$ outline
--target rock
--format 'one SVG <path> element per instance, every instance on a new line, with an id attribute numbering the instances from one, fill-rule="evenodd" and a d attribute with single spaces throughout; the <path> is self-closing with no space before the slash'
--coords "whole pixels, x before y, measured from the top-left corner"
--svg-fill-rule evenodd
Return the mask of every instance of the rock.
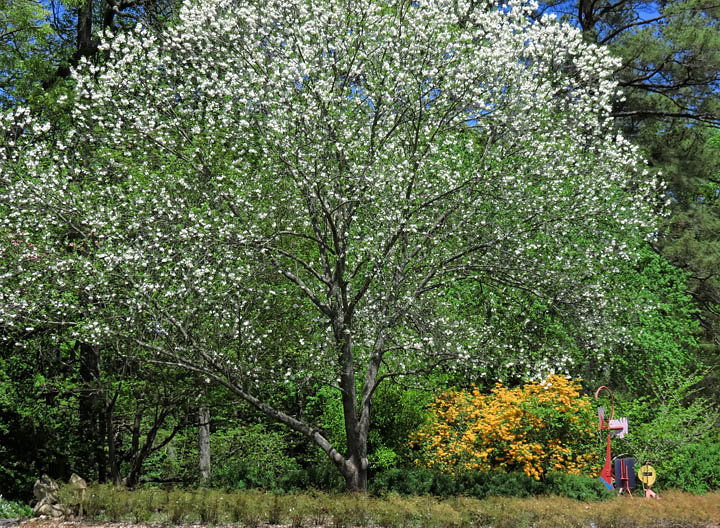
<path id="1" fill-rule="evenodd" d="M 51 479 L 47 474 L 43 474 L 35 483 L 33 488 L 33 492 L 36 499 L 41 500 L 47 497 L 52 496 L 56 497 L 59 488 L 56 482 Z"/>
<path id="2" fill-rule="evenodd" d="M 69 483 L 77 495 L 77 505 L 72 509 L 72 513 L 80 517 L 83 517 L 84 511 L 84 506 L 86 497 L 87 483 L 83 478 L 74 473 L 70 477 Z"/>
<path id="3" fill-rule="evenodd" d="M 49 518 L 56 519 L 63 517 L 66 513 L 64 508 L 61 504 L 55 503 L 51 503 L 47 502 L 47 499 L 42 499 L 33 509 L 33 513 L 37 516 L 44 516 Z"/>
<path id="4" fill-rule="evenodd" d="M 64 497 L 72 504 L 62 504 L 58 496 L 59 488 L 58 484 L 47 475 L 43 475 L 36 482 L 33 488 L 34 495 L 39 500 L 33 509 L 33 515 L 53 519 L 65 517 L 70 517 L 76 514 L 82 516 L 86 492 L 88 487 L 86 481 L 75 473 L 70 476 L 69 486 L 73 492 Z"/>
<path id="5" fill-rule="evenodd" d="M 51 479 L 48 475 L 44 474 L 38 479 L 34 485 L 33 490 L 34 495 L 39 501 L 33 509 L 33 514 L 37 516 L 44 516 L 56 519 L 62 517 L 66 514 L 65 509 L 60 503 L 57 495 L 59 488 L 56 482 Z"/>
<path id="6" fill-rule="evenodd" d="M 77 489 L 82 491 L 87 490 L 87 484 L 85 480 L 81 477 L 74 473 L 70 476 L 70 485 Z"/>

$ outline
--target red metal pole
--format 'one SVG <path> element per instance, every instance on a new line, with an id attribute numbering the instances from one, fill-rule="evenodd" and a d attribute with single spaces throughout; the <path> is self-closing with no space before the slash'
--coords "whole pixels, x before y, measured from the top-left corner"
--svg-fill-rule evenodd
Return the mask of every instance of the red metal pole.
<path id="1" fill-rule="evenodd" d="M 606 458 L 605 463 L 601 471 L 600 478 L 605 481 L 608 487 L 612 490 L 612 479 L 611 456 L 611 445 L 610 447 L 611 431 L 609 425 L 609 420 L 606 422 L 604 416 L 602 416 L 600 422 L 600 430 L 608 429 L 606 449 Z M 611 400 L 611 415 L 610 419 L 614 419 L 614 398 L 609 388 L 605 386 L 600 386 L 595 393 L 595 400 L 597 400 L 600 392 L 604 389 L 610 394 Z"/>
<path id="2" fill-rule="evenodd" d="M 608 429 L 606 452 L 606 458 L 605 463 L 602 470 L 601 469 L 600 478 L 606 482 L 609 488 L 612 488 L 612 479 L 611 458 L 610 437 L 611 433 Z"/>

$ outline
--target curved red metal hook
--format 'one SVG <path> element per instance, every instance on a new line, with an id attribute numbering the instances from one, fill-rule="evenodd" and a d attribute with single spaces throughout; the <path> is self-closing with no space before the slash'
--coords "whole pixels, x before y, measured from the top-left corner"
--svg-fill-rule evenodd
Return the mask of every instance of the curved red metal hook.
<path id="1" fill-rule="evenodd" d="M 600 392 L 604 389 L 605 390 L 610 394 L 611 402 L 611 413 L 610 420 L 614 419 L 614 399 L 613 395 L 611 391 L 608 387 L 604 386 L 600 386 L 596 391 L 594 396 L 595 400 L 597 400 Z M 609 424 L 609 419 L 608 422 Z"/>

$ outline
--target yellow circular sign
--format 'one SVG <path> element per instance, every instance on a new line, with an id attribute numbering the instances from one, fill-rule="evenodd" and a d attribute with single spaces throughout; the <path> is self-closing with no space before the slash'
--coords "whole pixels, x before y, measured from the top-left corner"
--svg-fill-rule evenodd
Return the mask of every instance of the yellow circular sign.
<path id="1" fill-rule="evenodd" d="M 656 479 L 656 473 L 654 468 L 647 464 L 641 467 L 638 474 L 639 478 L 647 487 L 651 487 L 654 483 Z"/>

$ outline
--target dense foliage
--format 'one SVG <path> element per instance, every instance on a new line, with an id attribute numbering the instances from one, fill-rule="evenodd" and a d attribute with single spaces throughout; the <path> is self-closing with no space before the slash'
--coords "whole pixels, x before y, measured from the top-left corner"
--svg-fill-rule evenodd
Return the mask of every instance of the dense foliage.
<path id="1" fill-rule="evenodd" d="M 551 0 L 541 3 L 541 11 L 549 9 L 580 27 L 588 41 L 606 45 L 621 61 L 615 72 L 615 77 L 623 88 L 626 98 L 615 101 L 613 115 L 627 137 L 640 147 L 650 166 L 662 173 L 672 199 L 672 214 L 666 221 L 666 230 L 652 246 L 675 266 L 687 272 L 690 292 L 700 309 L 696 317 L 702 328 L 703 360 L 717 362 L 720 343 L 720 287 L 718 269 L 719 258 L 717 233 L 720 220 L 718 201 L 720 157 L 710 141 L 720 124 L 720 12 L 716 3 L 710 0 L 692 0 L 661 2 L 649 0 L 633 0 L 620 2 L 583 0 Z"/>
<path id="2" fill-rule="evenodd" d="M 7 500 L 0 495 L 0 519 L 9 518 L 14 518 L 29 517 L 32 513 L 31 508 L 24 504 Z"/>
<path id="3" fill-rule="evenodd" d="M 699 393 L 702 376 L 668 378 L 654 392 L 629 401 L 620 401 L 619 410 L 632 424 L 632 433 L 618 443 L 617 450 L 632 453 L 639 462 L 649 462 L 663 475 L 666 486 L 697 492 L 703 492 L 720 487 L 718 428 L 718 408 Z"/>

